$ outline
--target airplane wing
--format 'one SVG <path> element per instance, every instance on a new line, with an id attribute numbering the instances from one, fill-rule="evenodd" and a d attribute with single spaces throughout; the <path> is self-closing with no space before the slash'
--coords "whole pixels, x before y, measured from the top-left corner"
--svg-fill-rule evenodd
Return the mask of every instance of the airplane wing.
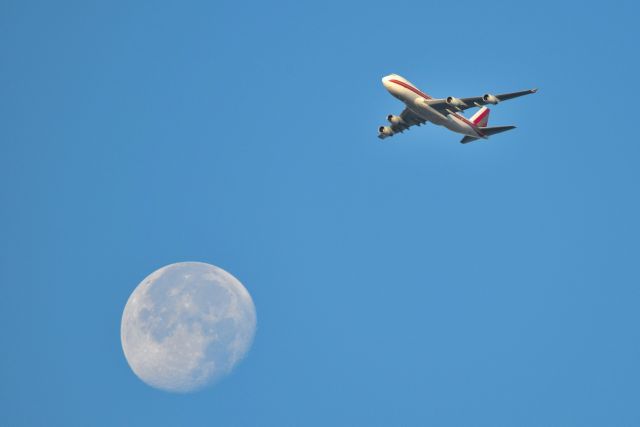
<path id="1" fill-rule="evenodd" d="M 427 122 L 407 108 L 406 107 L 399 116 L 389 116 L 388 118 L 391 122 L 389 126 L 381 126 L 379 130 L 380 132 L 378 136 L 381 139 L 392 136 L 397 133 L 401 133 L 408 129 L 412 126 L 417 125 L 419 126 Z"/>
<path id="2" fill-rule="evenodd" d="M 446 98 L 442 99 L 435 99 L 427 100 L 427 103 L 433 108 L 444 114 L 449 112 L 446 110 L 457 111 L 463 111 L 470 108 L 480 107 L 489 104 L 496 104 L 500 102 L 526 95 L 536 93 L 538 89 L 531 89 L 529 90 L 500 94 L 498 95 L 486 94 L 482 96 L 457 99 Z"/>

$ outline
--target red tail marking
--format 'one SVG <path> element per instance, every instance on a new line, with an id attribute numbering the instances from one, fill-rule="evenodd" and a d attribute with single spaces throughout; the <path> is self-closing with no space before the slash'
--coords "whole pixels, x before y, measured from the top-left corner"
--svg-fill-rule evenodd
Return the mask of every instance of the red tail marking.
<path id="1" fill-rule="evenodd" d="M 477 125 L 479 123 L 488 115 L 490 110 L 488 109 L 485 110 L 475 118 L 474 117 L 473 123 Z"/>

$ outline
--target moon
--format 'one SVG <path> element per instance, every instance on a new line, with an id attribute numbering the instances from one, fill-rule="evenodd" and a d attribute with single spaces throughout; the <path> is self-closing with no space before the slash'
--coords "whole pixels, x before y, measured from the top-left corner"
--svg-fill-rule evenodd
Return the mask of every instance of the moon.
<path id="1" fill-rule="evenodd" d="M 152 273 L 141 282 L 129 297 L 123 313 L 121 325 L 121 343 L 127 362 L 135 374 L 148 385 L 165 391 L 185 393 L 201 389 L 214 383 L 229 373 L 247 353 L 253 341 L 256 327 L 256 315 L 254 303 L 247 289 L 234 277 L 223 269 L 202 262 L 182 262 L 165 266 Z"/>

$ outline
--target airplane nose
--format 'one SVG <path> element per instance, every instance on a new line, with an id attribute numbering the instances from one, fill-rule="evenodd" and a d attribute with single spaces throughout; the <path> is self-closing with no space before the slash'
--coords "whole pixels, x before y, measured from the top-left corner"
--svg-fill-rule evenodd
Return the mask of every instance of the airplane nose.
<path id="1" fill-rule="evenodd" d="M 387 76 L 384 76 L 381 80 L 384 87 L 388 89 L 389 89 L 389 84 L 390 86 L 389 79 L 391 77 Z"/>

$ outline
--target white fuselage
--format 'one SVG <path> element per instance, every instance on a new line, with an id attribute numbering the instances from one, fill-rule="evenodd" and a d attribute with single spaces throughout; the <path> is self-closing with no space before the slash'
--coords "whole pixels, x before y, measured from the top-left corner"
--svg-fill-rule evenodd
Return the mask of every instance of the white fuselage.
<path id="1" fill-rule="evenodd" d="M 410 110 L 423 119 L 434 124 L 445 127 L 452 131 L 462 134 L 478 138 L 487 138 L 478 128 L 478 127 L 460 114 L 456 113 L 453 106 L 447 114 L 441 113 L 428 105 L 428 100 L 433 99 L 415 87 L 412 83 L 400 76 L 394 74 L 383 77 L 382 82 L 386 89 L 395 97 L 404 103 Z"/>

